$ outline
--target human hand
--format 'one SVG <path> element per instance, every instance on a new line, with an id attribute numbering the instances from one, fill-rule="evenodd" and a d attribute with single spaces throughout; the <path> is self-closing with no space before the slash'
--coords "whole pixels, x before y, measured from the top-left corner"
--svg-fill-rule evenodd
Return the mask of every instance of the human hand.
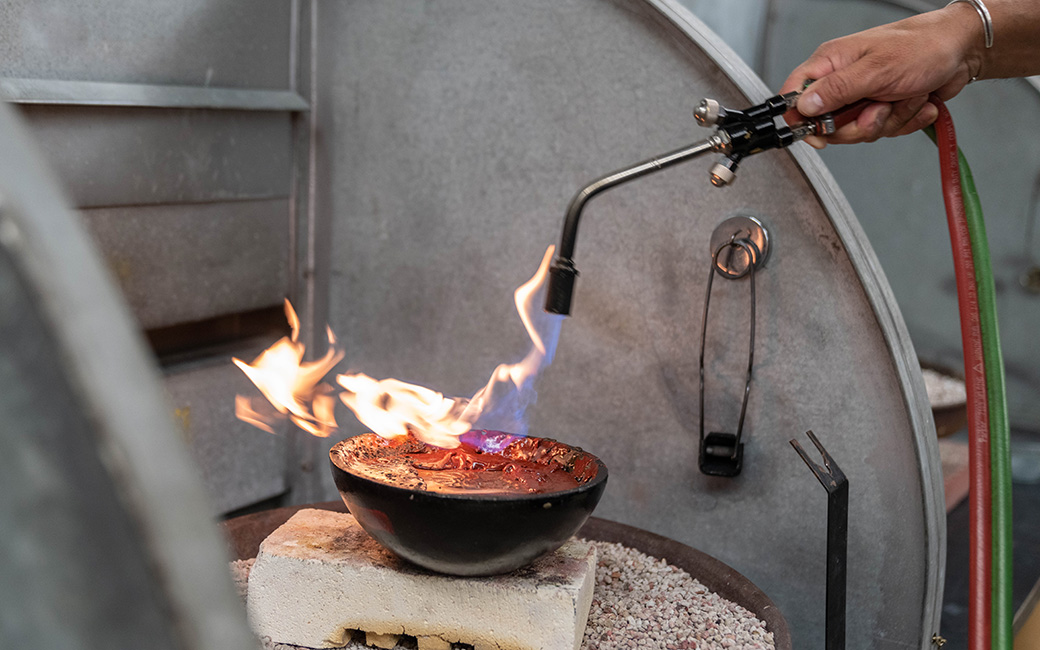
<path id="1" fill-rule="evenodd" d="M 873 101 L 865 106 L 857 118 L 828 136 L 812 136 L 805 141 L 817 148 L 833 143 L 872 142 L 880 138 L 908 134 L 930 125 L 938 115 L 937 107 L 928 101 L 931 94 L 945 101 L 958 94 L 981 68 L 982 24 L 973 8 L 963 2 L 951 6 L 826 42 L 792 72 L 781 89 L 781 93 L 800 89 L 806 79 L 816 79 L 799 98 L 797 112 L 805 116 L 817 116 L 867 98 Z M 789 122 L 801 121 L 797 115 L 789 114 Z"/>

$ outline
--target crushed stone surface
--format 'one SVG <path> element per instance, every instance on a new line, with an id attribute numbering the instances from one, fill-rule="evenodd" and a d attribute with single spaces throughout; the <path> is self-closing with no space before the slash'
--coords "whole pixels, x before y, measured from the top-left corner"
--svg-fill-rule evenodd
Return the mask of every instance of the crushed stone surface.
<path id="1" fill-rule="evenodd" d="M 680 568 L 621 544 L 594 541 L 599 557 L 593 598 L 581 650 L 773 650 L 773 634 L 766 631 L 766 625 L 748 610 L 717 595 Z M 231 571 L 238 593 L 245 599 L 249 573 L 255 559 L 231 561 Z M 273 643 L 270 639 L 261 639 L 264 650 L 296 650 L 297 646 Z M 364 635 L 359 633 L 344 647 L 348 650 L 365 650 Z M 396 650 L 416 650 L 415 638 L 405 636 L 398 643 Z M 473 647 L 465 644 L 453 644 L 453 650 L 468 650 Z"/>
<path id="2" fill-rule="evenodd" d="M 765 650 L 774 648 L 772 633 L 767 632 L 765 624 L 746 609 L 712 592 L 682 569 L 623 545 L 595 541 L 599 555 L 593 599 L 582 646 L 583 650 L 705 650 L 714 649 Z"/>
<path id="3" fill-rule="evenodd" d="M 964 404 L 967 400 L 966 387 L 963 380 L 929 369 L 922 369 L 927 395 L 932 408 L 937 408 L 953 406 Z"/>

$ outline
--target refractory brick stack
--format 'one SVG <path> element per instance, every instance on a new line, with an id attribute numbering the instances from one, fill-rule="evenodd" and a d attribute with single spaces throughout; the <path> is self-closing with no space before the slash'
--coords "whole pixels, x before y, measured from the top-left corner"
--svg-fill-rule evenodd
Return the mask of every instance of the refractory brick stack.
<path id="1" fill-rule="evenodd" d="M 321 510 L 303 509 L 264 540 L 248 580 L 248 613 L 256 633 L 275 642 L 315 648 L 343 647 L 354 630 L 364 630 L 371 641 L 383 645 L 400 633 L 418 637 L 420 648 L 441 648 L 453 642 L 471 643 L 477 650 L 563 650 L 580 646 L 592 598 L 596 564 L 595 546 L 572 539 L 561 548 L 512 573 L 499 576 L 469 578 L 440 575 L 405 562 L 377 544 L 350 515 Z"/>

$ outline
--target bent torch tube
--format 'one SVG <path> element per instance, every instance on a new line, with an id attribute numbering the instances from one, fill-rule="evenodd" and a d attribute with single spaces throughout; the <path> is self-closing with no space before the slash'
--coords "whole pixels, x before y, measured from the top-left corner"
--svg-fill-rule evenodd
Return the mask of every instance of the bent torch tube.
<path id="1" fill-rule="evenodd" d="M 579 223 L 586 203 L 602 191 L 708 153 L 724 153 L 724 160 L 714 164 L 710 171 L 710 179 L 713 185 L 721 187 L 733 182 L 740 161 L 745 157 L 765 150 L 784 148 L 810 135 L 832 133 L 835 129 L 835 116 L 829 114 L 789 127 L 776 121 L 796 105 L 800 92 L 796 91 L 771 97 L 762 103 L 742 110 L 726 109 L 713 99 L 703 99 L 694 112 L 695 120 L 703 127 L 715 127 L 714 133 L 704 140 L 619 170 L 596 180 L 581 189 L 572 199 L 567 209 L 560 245 L 550 270 L 545 306 L 547 312 L 564 315 L 570 314 L 575 282 L 578 274 L 573 257 Z"/>

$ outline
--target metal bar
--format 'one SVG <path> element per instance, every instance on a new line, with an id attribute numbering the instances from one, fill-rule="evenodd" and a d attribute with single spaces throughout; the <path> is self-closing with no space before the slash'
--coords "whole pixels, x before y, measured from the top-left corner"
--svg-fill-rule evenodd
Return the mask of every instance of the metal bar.
<path id="1" fill-rule="evenodd" d="M 318 0 L 300 2 L 301 13 L 298 20 L 299 56 L 296 68 L 297 88 L 310 99 L 312 110 L 297 118 L 302 132 L 299 151 L 296 155 L 299 197 L 296 230 L 296 248 L 295 295 L 300 300 L 302 336 L 313 356 L 320 355 L 324 349 L 323 329 L 328 320 L 328 305 L 331 250 L 330 228 L 332 219 L 327 197 L 322 194 L 322 173 L 330 167 L 319 148 L 318 135 L 330 118 L 327 112 L 319 112 L 319 75 L 323 69 L 319 60 L 320 39 L 336 37 L 322 23 Z M 327 497 L 322 480 L 322 468 L 326 467 L 328 447 L 316 437 L 294 430 L 289 455 L 290 492 L 287 498 L 289 503 L 307 503 Z"/>
<path id="2" fill-rule="evenodd" d="M 699 424 L 699 435 L 702 445 L 704 440 L 704 363 L 708 317 L 713 279 L 717 271 L 717 259 L 722 250 L 728 247 L 739 247 L 746 251 L 748 258 L 747 272 L 750 276 L 750 319 L 749 352 L 743 395 L 734 447 L 731 458 L 736 459 L 744 425 L 753 371 L 754 355 L 756 311 L 755 277 L 756 257 L 752 249 L 753 245 L 746 240 L 736 240 L 736 234 L 731 240 L 721 245 L 713 252 L 705 296 L 705 302 L 702 319 L 702 333 L 700 349 L 699 366 L 700 419 Z"/>
<path id="3" fill-rule="evenodd" d="M 710 266 L 709 273 L 705 295 L 705 301 L 702 318 L 702 332 L 699 361 L 699 445 L 703 448 L 705 435 L 704 426 L 705 419 L 704 380 L 704 360 L 706 344 L 707 323 L 709 311 L 711 292 L 714 278 L 716 271 L 715 266 L 715 262 L 718 252 L 717 250 L 713 255 Z"/>
<path id="4" fill-rule="evenodd" d="M 823 458 L 823 466 L 812 461 L 796 439 L 791 439 L 790 443 L 824 488 L 828 495 L 827 540 L 826 617 L 825 626 L 826 650 L 844 650 L 846 643 L 846 606 L 849 491 L 847 477 L 811 430 L 806 433 Z"/>
<path id="5" fill-rule="evenodd" d="M 611 173 L 592 182 L 575 194 L 567 208 L 560 244 L 550 271 L 545 300 L 545 311 L 555 314 L 569 315 L 573 296 L 573 289 L 578 272 L 574 265 L 573 258 L 578 228 L 585 204 L 600 192 L 704 154 L 719 150 L 724 145 L 718 135 L 712 135 L 707 139 Z"/>
<path id="6" fill-rule="evenodd" d="M 749 350 L 743 399 L 739 417 L 733 456 L 735 458 L 741 441 L 753 372 L 756 323 L 756 298 L 755 283 L 756 259 L 752 250 L 752 244 L 745 240 L 733 243 L 746 249 L 749 258 L 750 306 L 750 323 Z"/>
<path id="7" fill-rule="evenodd" d="M 847 481 L 842 481 L 833 492 L 828 493 L 827 567 L 826 590 L 826 650 L 844 650 L 846 641 L 847 550 L 848 526 L 848 512 L 849 490 Z"/>
<path id="8" fill-rule="evenodd" d="M 578 227 L 584 207 L 588 200 L 603 191 L 624 183 L 657 171 L 662 170 L 695 157 L 717 150 L 718 143 L 715 139 L 709 138 L 609 174 L 592 182 L 578 192 L 572 199 L 567 209 L 560 246 L 557 252 L 557 258 L 569 259 L 573 257 Z"/>
<path id="9" fill-rule="evenodd" d="M 309 104 L 303 97 L 291 90 L 246 89 L 102 82 L 44 79 L 0 78 L 0 97 L 9 102 L 17 104 L 136 107 L 298 112 L 309 110 Z"/>

